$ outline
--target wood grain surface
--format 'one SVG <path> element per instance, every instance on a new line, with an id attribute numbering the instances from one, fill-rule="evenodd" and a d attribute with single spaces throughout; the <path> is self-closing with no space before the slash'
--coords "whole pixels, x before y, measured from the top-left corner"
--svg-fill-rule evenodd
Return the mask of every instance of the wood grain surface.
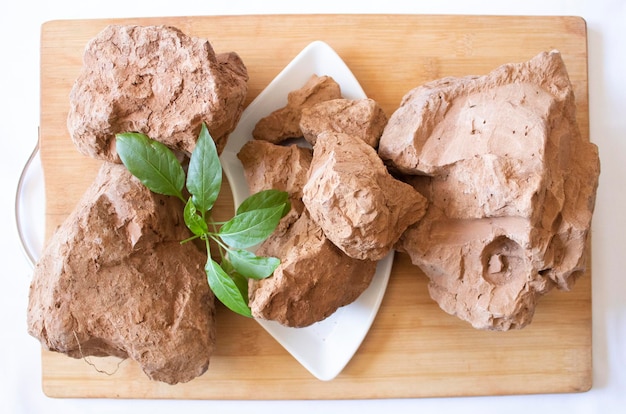
<path id="1" fill-rule="evenodd" d="M 580 392 L 591 388 L 591 275 L 588 270 L 571 292 L 552 292 L 540 300 L 533 323 L 522 330 L 506 332 L 482 332 L 443 312 L 428 296 L 426 277 L 402 254 L 397 253 L 388 289 L 379 313 L 369 333 L 351 362 L 337 378 L 328 382 L 317 380 L 253 321 L 218 308 L 217 349 L 206 374 L 186 384 L 172 386 L 148 380 L 133 361 L 108 358 L 73 359 L 43 350 L 42 355 L 44 393 L 54 397 L 163 398 L 186 399 L 333 399 L 418 397 Z M 407 90 L 431 80 L 445 76 L 482 75 L 505 63 L 526 61 L 542 51 L 557 49 L 562 53 L 575 89 L 578 121 L 584 137 L 589 138 L 586 23 L 578 17 L 439 16 L 435 15 L 246 15 L 242 16 L 181 17 L 55 21 L 44 23 L 41 34 L 41 101 L 40 144 L 46 191 L 46 232 L 47 238 L 69 213 L 94 177 L 100 163 L 80 155 L 71 143 L 66 126 L 69 91 L 80 70 L 85 44 L 108 24 L 174 25 L 188 34 L 208 38 L 217 52 L 237 51 L 250 71 L 248 104 L 306 45 L 315 40 L 325 40 L 345 61 L 366 91 L 390 116 Z M 217 208 L 230 214 L 232 202 L 226 193 Z"/>

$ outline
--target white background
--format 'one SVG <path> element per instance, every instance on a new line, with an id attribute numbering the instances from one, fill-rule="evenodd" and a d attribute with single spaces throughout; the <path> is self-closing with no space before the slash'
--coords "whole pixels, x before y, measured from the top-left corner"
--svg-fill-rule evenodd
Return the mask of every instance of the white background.
<path id="1" fill-rule="evenodd" d="M 0 174 L 4 196 L 0 197 L 1 242 L 0 259 L 3 268 L 0 292 L 0 412 L 5 413 L 169 413 L 175 410 L 184 414 L 214 412 L 225 413 L 251 411 L 258 413 L 279 413 L 296 411 L 300 414 L 319 412 L 388 412 L 535 413 L 626 413 L 626 258 L 626 192 L 624 188 L 626 143 L 626 0 L 569 1 L 565 0 L 485 1 L 369 1 L 359 0 L 347 2 L 319 0 L 313 2 L 262 0 L 256 1 L 228 0 L 223 2 L 172 0 L 133 1 L 129 0 L 57 0 L 36 2 L 4 0 L 0 6 L 0 43 L 2 50 L 0 65 L 0 139 L 5 143 L 1 153 Z M 599 146 L 602 169 L 593 226 L 593 388 L 588 393 L 574 394 L 465 398 L 344 401 L 188 401 L 100 400 L 50 399 L 41 392 L 40 344 L 26 333 L 26 310 L 31 268 L 24 256 L 18 239 L 14 217 L 14 196 L 20 172 L 36 142 L 39 119 L 39 37 L 42 22 L 55 19 L 69 19 L 181 15 L 270 14 L 275 13 L 384 13 L 526 15 L 581 15 L 588 23 L 590 111 L 591 140 Z"/>

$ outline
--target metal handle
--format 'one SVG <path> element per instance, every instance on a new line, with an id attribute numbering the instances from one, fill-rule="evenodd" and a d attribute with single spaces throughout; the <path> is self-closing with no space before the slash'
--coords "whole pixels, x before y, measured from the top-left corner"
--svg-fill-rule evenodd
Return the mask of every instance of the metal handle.
<path id="1" fill-rule="evenodd" d="M 26 241 L 20 213 L 21 205 L 21 200 L 24 186 L 25 178 L 32 163 L 39 151 L 39 145 L 38 141 L 35 147 L 29 157 L 20 175 L 17 187 L 15 199 L 15 216 L 18 235 L 24 252 L 32 267 L 34 267 L 37 260 L 37 254 L 31 250 L 31 246 Z"/>

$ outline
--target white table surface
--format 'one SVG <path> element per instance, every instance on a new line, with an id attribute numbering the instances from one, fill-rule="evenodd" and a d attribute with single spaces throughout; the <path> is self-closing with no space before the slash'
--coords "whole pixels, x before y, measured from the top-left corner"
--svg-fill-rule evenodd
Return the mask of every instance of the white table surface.
<path id="1" fill-rule="evenodd" d="M 0 413 L 168 413 L 175 411 L 187 414 L 212 412 L 225 413 L 249 411 L 268 413 L 298 412 L 302 414 L 322 411 L 372 413 L 387 410 L 391 412 L 484 413 L 626 413 L 626 213 L 626 193 L 623 179 L 626 173 L 626 0 L 583 0 L 465 1 L 461 0 L 399 1 L 357 1 L 318 0 L 314 2 L 265 0 L 250 1 L 228 0 L 217 4 L 213 1 L 159 0 L 142 1 L 122 0 L 61 0 L 33 2 L 4 0 L 0 6 L 1 59 L 0 64 L 0 139 L 7 144 L 1 156 L 0 173 L 5 194 L 0 200 L 1 239 L 0 260 L 4 265 L 0 295 Z M 20 172 L 36 142 L 39 119 L 39 45 L 41 24 L 48 20 L 85 18 L 243 14 L 271 14 L 276 13 L 383 13 L 529 15 L 581 15 L 588 23 L 590 120 L 591 139 L 599 146 L 602 168 L 593 226 L 593 388 L 585 393 L 575 394 L 429 399 L 323 401 L 189 401 L 50 399 L 41 390 L 40 344 L 26 333 L 26 310 L 31 270 L 20 245 L 15 224 L 14 197 Z"/>

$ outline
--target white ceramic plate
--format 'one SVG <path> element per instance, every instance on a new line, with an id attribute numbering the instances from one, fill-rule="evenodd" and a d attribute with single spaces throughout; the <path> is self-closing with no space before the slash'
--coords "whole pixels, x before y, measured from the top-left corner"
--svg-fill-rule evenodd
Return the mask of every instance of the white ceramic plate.
<path id="1" fill-rule="evenodd" d="M 320 380 L 332 380 L 340 373 L 356 352 L 366 335 L 377 313 L 386 289 L 393 261 L 393 252 L 378 263 L 376 273 L 369 287 L 355 302 L 338 310 L 325 320 L 304 328 L 289 328 L 274 322 L 258 320 L 259 324 L 277 340 L 289 353 L 313 375 Z M 312 74 L 331 76 L 341 87 L 344 98 L 357 99 L 366 96 L 356 79 L 341 58 L 325 43 L 317 41 L 307 46 L 258 96 L 245 110 L 236 129 L 231 135 L 221 158 L 223 168 L 232 189 L 235 206 L 239 205 L 249 194 L 242 166 L 236 155 L 242 145 L 252 137 L 252 131 L 258 120 L 286 104 L 287 94 L 305 84 Z M 37 149 L 34 150 L 25 167 L 19 182 L 16 197 L 16 222 L 24 250 L 31 263 L 37 262 L 43 248 L 44 234 L 45 198 L 43 174 Z"/>
<path id="2" fill-rule="evenodd" d="M 386 289 L 393 260 L 393 252 L 378 263 L 376 274 L 367 290 L 353 303 L 340 309 L 325 320 L 304 328 L 289 328 L 274 322 L 259 320 L 257 321 L 298 361 L 317 378 L 321 380 L 331 380 L 339 374 L 354 355 L 367 333 L 377 313 Z M 320 40 L 310 44 L 297 55 L 257 97 L 245 110 L 235 131 L 230 135 L 228 143 L 221 156 L 222 165 L 231 187 L 236 208 L 249 194 L 242 166 L 236 155 L 244 144 L 252 138 L 252 132 L 259 119 L 286 105 L 288 93 L 303 86 L 313 74 L 330 76 L 340 85 L 343 98 L 353 99 L 366 98 L 365 93 L 348 67 L 330 46 Z"/>

